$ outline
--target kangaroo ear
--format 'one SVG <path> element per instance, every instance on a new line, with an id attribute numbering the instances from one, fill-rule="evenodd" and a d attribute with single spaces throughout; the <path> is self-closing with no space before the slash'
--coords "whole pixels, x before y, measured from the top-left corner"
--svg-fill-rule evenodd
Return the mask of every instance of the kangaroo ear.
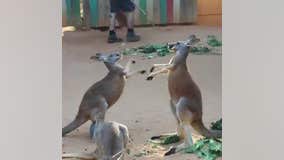
<path id="1" fill-rule="evenodd" d="M 194 34 L 189 36 L 187 41 L 187 45 L 190 44 L 188 45 L 193 45 L 201 41 L 199 40 L 201 39 L 197 38 Z"/>

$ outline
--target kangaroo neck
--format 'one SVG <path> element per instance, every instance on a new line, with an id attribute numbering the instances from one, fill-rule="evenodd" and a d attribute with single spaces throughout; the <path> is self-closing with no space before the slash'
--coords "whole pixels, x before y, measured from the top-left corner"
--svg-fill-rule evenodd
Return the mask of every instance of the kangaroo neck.
<path id="1" fill-rule="evenodd" d="M 175 65 L 174 70 L 181 71 L 186 71 L 187 72 L 188 71 L 186 63 L 186 61 L 182 61 L 184 62 L 180 62 L 180 63 Z"/>
<path id="2" fill-rule="evenodd" d="M 116 75 L 121 75 L 123 70 L 121 66 L 120 65 L 115 63 L 116 64 L 105 63 L 105 65 L 109 71 L 107 75 L 109 77 Z"/>

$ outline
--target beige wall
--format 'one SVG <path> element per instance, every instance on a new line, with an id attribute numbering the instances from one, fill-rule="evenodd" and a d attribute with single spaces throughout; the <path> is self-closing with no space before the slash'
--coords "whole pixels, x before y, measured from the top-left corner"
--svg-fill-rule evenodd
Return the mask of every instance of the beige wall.
<path id="1" fill-rule="evenodd" d="M 198 0 L 198 21 L 197 23 L 201 25 L 219 26 L 222 26 L 222 0 Z"/>

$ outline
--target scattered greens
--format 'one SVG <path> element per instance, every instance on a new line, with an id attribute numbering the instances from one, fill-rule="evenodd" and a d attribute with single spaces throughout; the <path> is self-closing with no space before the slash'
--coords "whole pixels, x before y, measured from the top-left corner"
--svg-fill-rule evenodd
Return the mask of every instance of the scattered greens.
<path id="1" fill-rule="evenodd" d="M 218 120 L 219 121 L 213 122 L 211 124 L 211 129 L 216 130 L 222 130 L 222 118 Z"/>
<path id="2" fill-rule="evenodd" d="M 188 153 L 193 153 L 197 155 L 200 158 L 204 160 L 214 160 L 217 158 L 222 156 L 222 141 L 216 139 L 212 139 L 204 138 L 205 139 L 198 140 L 192 147 L 185 149 L 185 152 Z"/>
<path id="3" fill-rule="evenodd" d="M 122 52 L 125 55 L 136 55 L 141 54 L 145 57 L 150 59 L 155 57 L 158 56 L 162 57 L 173 53 L 169 50 L 166 44 L 149 44 L 147 45 L 141 46 L 136 48 L 126 49 Z"/>
<path id="4" fill-rule="evenodd" d="M 203 139 L 198 140 L 194 145 L 189 148 L 186 148 L 185 151 L 187 153 L 193 153 L 197 155 L 199 157 L 204 160 L 214 160 L 217 158 L 222 156 L 222 140 L 220 139 L 203 138 Z M 218 120 L 218 121 L 211 123 L 211 129 L 216 130 L 222 130 L 222 119 Z"/>
<path id="5" fill-rule="evenodd" d="M 193 53 L 197 53 L 198 52 L 202 53 L 206 53 L 210 52 L 210 49 L 208 47 L 200 46 L 198 47 L 192 47 L 190 51 Z"/>
<path id="6" fill-rule="evenodd" d="M 194 143 L 191 147 L 184 149 L 185 153 L 191 153 L 195 154 L 200 158 L 203 160 L 216 160 L 217 158 L 222 156 L 222 141 L 221 139 L 203 138 Z M 155 144 L 156 145 L 166 145 L 179 142 L 181 140 L 180 139 L 177 135 L 173 134 L 175 135 L 164 135 L 154 139 L 155 140 L 150 140 L 150 142 Z M 214 130 L 222 130 L 222 118 L 215 122 L 213 122 L 212 121 L 211 126 L 210 128 Z"/>
<path id="7" fill-rule="evenodd" d="M 161 57 L 169 55 L 175 53 L 171 50 L 170 50 L 166 44 L 148 44 L 146 45 L 134 48 L 127 48 L 122 51 L 122 54 L 125 55 L 142 55 L 142 56 L 147 58 L 150 59 L 157 57 Z M 218 41 L 215 36 L 211 35 L 210 34 L 207 38 L 207 44 L 200 43 L 196 46 L 192 47 L 190 51 L 191 54 L 200 55 L 210 54 L 213 55 L 220 55 L 219 51 L 216 52 L 218 53 L 215 53 L 216 47 L 220 47 L 222 45 L 221 41 Z"/>
<path id="8" fill-rule="evenodd" d="M 174 135 L 165 135 L 161 136 L 158 138 L 154 140 L 150 140 L 150 142 L 155 144 L 166 145 L 176 143 L 180 141 L 179 135 L 178 137 L 175 133 Z"/>
<path id="9" fill-rule="evenodd" d="M 207 43 L 209 46 L 216 47 L 222 46 L 222 42 L 216 39 L 217 38 L 213 35 L 209 35 L 207 38 Z"/>
<path id="10" fill-rule="evenodd" d="M 165 145 L 174 143 L 179 142 L 180 139 L 179 136 L 175 135 L 170 135 L 172 136 L 167 136 L 163 139 L 162 140 L 162 144 Z"/>

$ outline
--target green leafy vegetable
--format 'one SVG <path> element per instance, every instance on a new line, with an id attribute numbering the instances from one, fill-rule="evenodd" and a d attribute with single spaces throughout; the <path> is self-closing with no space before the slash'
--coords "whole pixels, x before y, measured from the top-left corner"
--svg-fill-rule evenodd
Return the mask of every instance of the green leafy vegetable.
<path id="1" fill-rule="evenodd" d="M 134 48 L 128 49 L 130 48 L 125 49 L 122 53 L 124 55 L 138 55 L 138 54 L 142 55 L 147 58 L 150 59 L 154 58 L 154 57 L 158 56 L 162 57 L 173 53 L 168 48 L 166 44 L 148 44 L 150 45 L 139 46 L 141 47 Z"/>
<path id="2" fill-rule="evenodd" d="M 180 138 L 178 137 L 180 136 L 174 135 L 166 137 L 162 140 L 164 141 L 161 143 L 165 145 L 174 143 L 179 142 Z"/>
<path id="3" fill-rule="evenodd" d="M 211 123 L 211 129 L 216 130 L 222 130 L 222 117 L 221 119 L 215 122 Z"/>
<path id="4" fill-rule="evenodd" d="M 160 138 L 155 138 L 155 140 L 150 140 L 150 142 L 157 144 L 166 145 L 176 143 L 180 141 L 180 139 L 178 135 L 174 134 L 175 135 L 165 135 L 158 137 Z"/>
<path id="5" fill-rule="evenodd" d="M 188 153 L 193 153 L 197 155 L 200 158 L 204 160 L 216 160 L 217 158 L 222 156 L 222 140 L 216 139 L 206 138 L 204 138 L 197 141 L 197 142 L 190 147 L 185 149 L 185 152 Z M 222 119 L 218 120 L 218 121 L 211 123 L 211 129 L 222 130 Z"/>
<path id="6" fill-rule="evenodd" d="M 209 35 L 207 38 L 207 44 L 213 47 L 217 47 L 222 46 L 222 42 L 217 40 L 215 36 L 213 35 Z"/>
<path id="7" fill-rule="evenodd" d="M 218 140 L 205 138 L 204 139 L 198 140 L 194 145 L 190 147 L 185 149 L 185 152 L 188 153 L 193 153 L 197 155 L 200 158 L 204 160 L 214 160 L 217 158 L 222 156 L 222 142 Z"/>

